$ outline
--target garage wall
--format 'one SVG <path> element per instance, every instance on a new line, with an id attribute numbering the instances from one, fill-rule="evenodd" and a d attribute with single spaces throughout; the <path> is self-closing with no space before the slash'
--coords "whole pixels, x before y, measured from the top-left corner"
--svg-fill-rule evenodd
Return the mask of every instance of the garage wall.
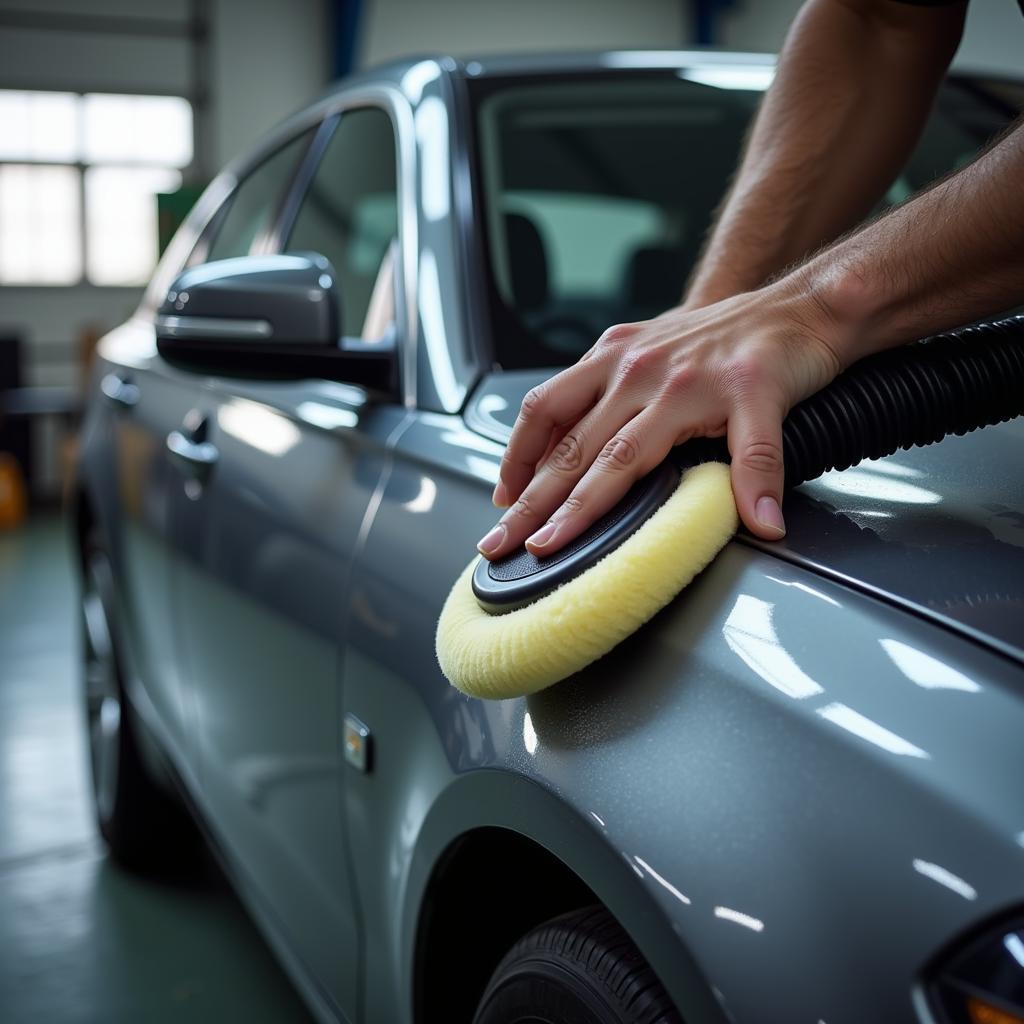
<path id="1" fill-rule="evenodd" d="M 212 5 L 211 88 L 214 114 L 211 140 L 214 169 L 248 148 L 274 124 L 321 93 L 330 79 L 329 1 L 323 0 L 217 0 Z"/>
<path id="2" fill-rule="evenodd" d="M 359 55 L 362 65 L 370 65 L 412 53 L 443 53 L 455 56 L 535 51 L 631 48 L 677 48 L 685 43 L 688 18 L 683 0 L 478 0 L 365 0 Z"/>

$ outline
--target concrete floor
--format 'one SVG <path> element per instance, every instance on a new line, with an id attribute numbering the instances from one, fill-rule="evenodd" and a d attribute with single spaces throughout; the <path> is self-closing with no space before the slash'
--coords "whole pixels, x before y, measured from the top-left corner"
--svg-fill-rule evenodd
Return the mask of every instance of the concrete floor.
<path id="1" fill-rule="evenodd" d="M 75 593 L 69 565 L 69 548 L 61 520 L 50 514 L 12 533 L 0 531 L 0 1020 L 5 1024 L 86 1024 L 189 1022 L 306 1022 L 311 1019 L 229 887 L 211 863 L 187 879 L 145 880 L 130 876 L 108 862 L 93 821 L 76 657 Z"/>

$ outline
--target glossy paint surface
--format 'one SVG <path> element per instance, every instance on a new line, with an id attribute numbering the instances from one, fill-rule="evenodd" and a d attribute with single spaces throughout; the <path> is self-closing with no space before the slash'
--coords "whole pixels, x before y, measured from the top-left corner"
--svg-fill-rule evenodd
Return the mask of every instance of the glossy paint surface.
<path id="1" fill-rule="evenodd" d="M 913 1020 L 910 997 L 917 973 L 946 937 L 1021 898 L 1024 753 L 1016 737 L 1024 724 L 1020 667 L 995 653 L 841 584 L 735 542 L 682 596 L 615 652 L 571 680 L 528 700 L 486 704 L 460 696 L 430 664 L 436 611 L 466 557 L 466 541 L 495 515 L 487 500 L 500 446 L 468 433 L 455 418 L 423 416 L 406 429 L 360 565 L 360 588 L 379 628 L 353 631 L 346 662 L 360 664 L 356 706 L 385 679 L 413 682 L 438 735 L 433 756 L 445 755 L 454 774 L 489 766 L 530 777 L 565 802 L 635 873 L 720 994 L 723 1011 L 737 1021 L 762 1020 L 765 1005 L 777 1020 Z M 645 949 L 680 1001 L 687 1006 L 686 987 L 671 959 Z M 422 457 L 448 449 L 434 476 L 423 472 Z M 483 803 L 469 811 L 489 823 L 501 814 Z M 459 543 L 449 525 L 472 515 Z M 416 540 L 426 535 L 435 539 L 428 554 Z M 416 558 L 423 572 L 401 571 Z"/>
<path id="2" fill-rule="evenodd" d="M 1019 551 L 1020 488 L 1007 464 L 1017 428 L 1000 428 L 819 481 L 788 508 L 790 535 L 784 548 L 737 540 L 680 597 L 620 648 L 571 680 L 527 700 L 480 703 L 449 687 L 434 661 L 434 628 L 443 599 L 496 513 L 489 501 L 508 427 L 531 375 L 496 375 L 461 409 L 489 365 L 472 313 L 473 272 L 459 225 L 472 211 L 458 145 L 458 65 L 448 60 L 405 64 L 354 80 L 351 95 L 388 104 L 399 140 L 402 268 L 398 283 L 402 389 L 385 401 L 330 381 L 264 382 L 190 375 L 161 363 L 146 313 L 102 342 L 99 374 L 129 373 L 141 396 L 133 410 L 112 409 L 97 396 L 90 411 L 81 484 L 111 541 L 131 628 L 136 697 L 231 859 L 244 891 L 323 1019 L 411 1022 L 415 940 L 433 869 L 456 838 L 483 825 L 518 831 L 554 853 L 609 906 L 659 974 L 688 1022 L 917 1021 L 911 996 L 930 957 L 964 930 L 1024 902 L 1024 699 L 1013 614 L 1019 590 L 993 590 L 1009 626 L 969 623 L 967 610 L 927 609 L 929 595 L 956 593 L 968 551 L 979 565 L 1009 564 Z M 219 458 L 207 474 L 190 474 L 166 454 L 166 432 L 202 425 Z M 374 746 L 368 774 L 344 766 L 340 735 L 345 712 L 367 724 Z M 565 62 L 568 70 L 682 64 L 689 55 L 616 55 Z M 284 133 L 338 108 L 344 89 L 296 118 Z M 244 162 L 213 184 L 223 192 Z M 202 203 L 189 232 L 214 212 Z"/>

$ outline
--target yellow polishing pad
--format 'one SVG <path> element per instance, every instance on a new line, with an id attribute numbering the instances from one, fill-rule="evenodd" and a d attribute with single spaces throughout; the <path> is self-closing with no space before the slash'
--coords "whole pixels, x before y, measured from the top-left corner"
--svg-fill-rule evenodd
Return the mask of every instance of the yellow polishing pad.
<path id="1" fill-rule="evenodd" d="M 720 463 L 707 463 L 686 470 L 672 496 L 629 538 L 586 571 L 529 605 L 501 615 L 492 615 L 478 605 L 471 582 L 478 559 L 474 559 L 456 581 L 443 607 L 436 634 L 436 651 L 441 670 L 453 685 L 470 696 L 497 699 L 528 695 L 561 681 L 607 653 L 664 607 L 708 564 L 736 531 L 738 518 L 731 487 L 729 467 Z"/>

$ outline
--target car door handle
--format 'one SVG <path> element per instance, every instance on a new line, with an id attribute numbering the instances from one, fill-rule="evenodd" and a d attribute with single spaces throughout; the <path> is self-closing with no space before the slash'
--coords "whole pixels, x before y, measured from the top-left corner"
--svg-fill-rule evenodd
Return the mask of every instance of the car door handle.
<path id="1" fill-rule="evenodd" d="M 104 396 L 112 403 L 121 407 L 130 409 L 138 403 L 140 396 L 140 389 L 128 379 L 115 373 L 110 373 L 101 378 L 100 389 Z"/>
<path id="2" fill-rule="evenodd" d="M 180 431 L 174 430 L 168 434 L 166 441 L 167 447 L 170 453 L 195 475 L 206 472 L 216 463 L 219 457 L 219 451 L 212 443 L 192 441 Z"/>

